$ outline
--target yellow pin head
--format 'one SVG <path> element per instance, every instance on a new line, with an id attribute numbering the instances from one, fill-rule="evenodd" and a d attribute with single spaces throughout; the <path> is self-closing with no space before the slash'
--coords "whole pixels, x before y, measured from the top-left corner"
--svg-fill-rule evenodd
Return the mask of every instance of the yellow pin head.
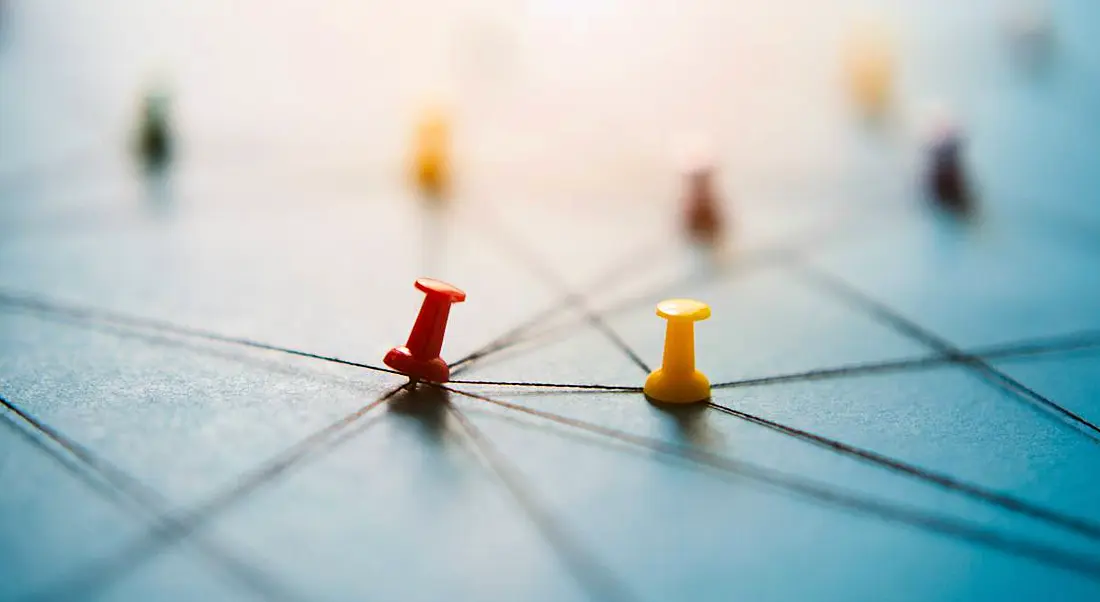
<path id="1" fill-rule="evenodd" d="M 688 299 L 670 299 L 661 302 L 657 305 L 656 310 L 657 315 L 666 319 L 670 319 L 696 321 L 705 320 L 711 316 L 711 311 L 708 305 L 699 301 Z"/>
<path id="2" fill-rule="evenodd" d="M 845 51 L 845 69 L 850 91 L 857 103 L 867 110 L 876 111 L 881 110 L 889 103 L 894 83 L 895 63 L 891 38 L 885 27 L 878 25 L 863 25 L 854 32 L 847 44 Z"/>
<path id="3" fill-rule="evenodd" d="M 439 195 L 446 191 L 450 178 L 450 122 L 441 110 L 434 109 L 425 112 L 416 124 L 412 153 L 412 175 L 414 182 L 419 189 L 433 195 Z"/>

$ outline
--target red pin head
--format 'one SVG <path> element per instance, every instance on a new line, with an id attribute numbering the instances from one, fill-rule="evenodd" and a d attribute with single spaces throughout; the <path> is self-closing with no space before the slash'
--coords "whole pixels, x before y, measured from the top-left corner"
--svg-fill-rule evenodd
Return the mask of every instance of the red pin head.
<path id="1" fill-rule="evenodd" d="M 415 281 L 415 286 L 426 295 L 407 342 L 405 346 L 392 348 L 384 358 L 384 363 L 394 369 L 415 379 L 441 383 L 449 381 L 449 369 L 446 363 L 439 357 L 441 350 L 451 304 L 464 301 L 465 293 L 456 287 L 441 281 L 427 278 L 422 278 Z"/>
<path id="2" fill-rule="evenodd" d="M 417 289 L 422 291 L 429 295 L 441 295 L 445 298 L 449 298 L 452 302 L 460 302 L 464 301 L 466 297 L 466 293 L 454 286 L 439 280 L 428 278 L 420 278 L 415 281 L 414 285 Z"/>

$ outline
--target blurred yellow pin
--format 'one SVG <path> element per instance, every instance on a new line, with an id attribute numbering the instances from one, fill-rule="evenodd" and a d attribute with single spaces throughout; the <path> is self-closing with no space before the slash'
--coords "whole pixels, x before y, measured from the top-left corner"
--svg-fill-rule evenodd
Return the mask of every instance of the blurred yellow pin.
<path id="1" fill-rule="evenodd" d="M 866 110 L 873 112 L 883 110 L 889 104 L 895 77 L 895 63 L 891 36 L 884 26 L 872 24 L 862 24 L 851 36 L 846 45 L 845 54 L 845 69 L 850 91 L 855 101 Z"/>
<path id="2" fill-rule="evenodd" d="M 673 299 L 663 301 L 657 305 L 656 314 L 667 320 L 665 343 L 661 368 L 652 372 L 644 384 L 644 394 L 654 401 L 668 403 L 689 403 L 703 401 L 710 397 L 710 384 L 705 375 L 695 369 L 694 322 L 707 319 L 711 314 L 709 306 L 701 302 L 688 299 Z"/>
<path id="3" fill-rule="evenodd" d="M 415 184 L 421 191 L 429 195 L 438 196 L 446 192 L 450 178 L 449 152 L 450 140 L 450 126 L 443 111 L 434 110 L 424 114 L 416 125 L 412 151 L 412 177 Z"/>

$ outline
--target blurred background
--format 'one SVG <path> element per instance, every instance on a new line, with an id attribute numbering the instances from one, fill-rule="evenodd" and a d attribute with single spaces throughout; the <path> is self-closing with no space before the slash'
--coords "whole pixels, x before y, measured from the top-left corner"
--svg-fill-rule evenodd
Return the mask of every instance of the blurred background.
<path id="1" fill-rule="evenodd" d="M 293 180 L 369 193 L 403 185 L 411 133 L 424 106 L 445 105 L 452 122 L 455 172 L 464 194 L 476 196 L 507 190 L 558 203 L 587 194 L 645 199 L 675 195 L 679 185 L 671 159 L 678 140 L 706 137 L 731 193 L 749 204 L 762 197 L 835 196 L 874 191 L 882 204 L 913 187 L 913 166 L 919 165 L 922 115 L 932 106 L 946 107 L 967 132 L 974 169 L 999 202 L 1054 192 L 1068 175 L 1097 189 L 1085 141 L 1100 132 L 1093 113 L 1100 97 L 1100 52 L 1088 39 L 1099 18 L 1095 3 L 1081 0 L 872 1 L 578 0 L 411 0 L 404 2 L 231 2 L 226 1 L 5 1 L 0 32 L 0 188 L 4 205 L 26 203 L 31 191 L 11 192 L 12 181 L 57 187 L 47 179 L 65 179 L 74 203 L 139 193 L 122 178 L 143 95 L 164 90 L 178 142 L 177 193 L 189 202 L 269 202 Z M 882 35 L 891 73 L 891 104 L 886 117 L 871 125 L 852 103 L 844 72 L 846 48 L 869 26 Z M 1057 33 L 1056 59 L 1024 66 L 1010 47 L 1013 25 L 1035 13 Z"/>

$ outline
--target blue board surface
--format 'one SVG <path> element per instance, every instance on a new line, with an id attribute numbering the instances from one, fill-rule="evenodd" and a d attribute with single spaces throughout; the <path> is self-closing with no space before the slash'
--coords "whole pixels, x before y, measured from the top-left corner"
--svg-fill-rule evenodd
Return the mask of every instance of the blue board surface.
<path id="1" fill-rule="evenodd" d="M 1095 600 L 1100 598 L 1100 199 L 1100 49 L 1093 32 L 1100 8 L 1083 0 L 1051 3 L 1053 43 L 1039 63 L 1022 60 L 1005 28 L 1010 2 L 654 2 L 646 9 L 618 2 L 321 3 L 310 12 L 281 1 L 229 9 L 220 2 L 50 2 L 0 4 L 0 600 L 823 600 Z M 713 133 L 729 230 L 721 248 L 701 251 L 683 240 L 669 132 L 686 125 Z M 935 210 L 919 192 L 921 98 L 950 104 L 965 127 L 967 165 L 979 192 L 979 213 L 966 221 Z M 715 387 L 709 403 L 675 409 L 647 402 L 639 388 L 661 359 L 664 327 L 653 306 L 668 296 L 703 299 L 714 315 L 696 326 L 697 360 Z M 443 356 L 453 364 L 453 384 L 405 390 L 406 378 L 378 369 L 386 349 L 404 342 L 422 296 L 411 284 L 422 275 L 454 282 L 469 294 L 452 312 Z M 405 187 L 402 161 L 415 107 L 432 88 L 444 88 L 454 106 L 458 191 L 446 204 L 425 203 Z M 897 58 L 896 99 L 884 119 L 865 121 L 844 95 L 839 51 L 853 25 L 870 12 L 888 24 Z M 168 80 L 181 151 L 164 178 L 141 174 L 126 146 L 140 92 L 156 78 Z"/>

